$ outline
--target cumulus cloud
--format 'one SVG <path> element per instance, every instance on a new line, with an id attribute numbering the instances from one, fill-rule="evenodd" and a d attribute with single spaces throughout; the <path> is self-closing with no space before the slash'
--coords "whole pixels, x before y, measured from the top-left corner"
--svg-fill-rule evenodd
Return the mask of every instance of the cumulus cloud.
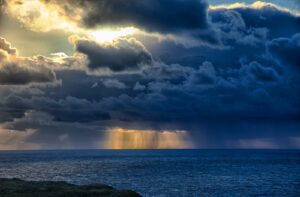
<path id="1" fill-rule="evenodd" d="M 271 38 L 285 36 L 290 36 L 300 31 L 300 17 L 286 9 L 283 9 L 271 3 L 257 2 L 250 5 L 246 5 L 240 4 L 242 5 L 227 8 L 223 8 L 212 10 L 210 12 L 210 16 L 215 17 L 214 21 L 219 20 L 221 15 L 225 12 L 232 11 L 232 10 L 238 12 L 242 18 L 245 24 L 249 29 L 254 28 L 265 28 L 269 30 L 269 34 L 268 34 Z M 281 28 L 285 25 L 290 27 L 288 28 Z"/>
<path id="2" fill-rule="evenodd" d="M 11 44 L 3 38 L 0 37 L 0 50 L 6 51 L 7 53 L 11 55 L 15 55 L 17 52 L 18 51 L 14 48 L 12 48 Z"/>
<path id="3" fill-rule="evenodd" d="M 18 62 L 14 63 L 10 63 L 4 64 L 0 66 L 0 84 L 5 85 L 25 85 L 31 83 L 39 83 L 52 82 L 55 80 L 55 76 L 54 72 L 47 68 L 42 66 L 38 67 L 39 66 L 32 67 L 34 66 L 29 66 L 23 65 Z"/>
<path id="4" fill-rule="evenodd" d="M 259 81 L 268 82 L 272 82 L 276 81 L 280 79 L 280 77 L 276 70 L 272 67 L 267 67 L 255 61 L 253 62 L 252 62 L 247 65 L 243 65 L 240 70 L 240 73 L 245 76 L 246 79 L 251 81 L 252 82 L 261 82 Z"/>
<path id="5" fill-rule="evenodd" d="M 147 78 L 161 80 L 170 80 L 184 78 L 194 69 L 177 64 L 172 64 L 170 65 L 158 62 L 156 62 L 156 63 L 154 66 L 143 70 L 143 75 Z"/>
<path id="6" fill-rule="evenodd" d="M 243 5 L 210 9 L 206 12 L 205 4 L 201 1 L 133 1 L 132 5 L 125 1 L 60 1 L 50 0 L 45 2 L 48 9 L 59 9 L 68 21 L 76 9 L 80 15 L 75 22 L 90 28 L 95 28 L 99 25 L 134 25 L 147 31 L 181 35 L 184 39 L 208 39 L 211 32 L 219 47 L 204 44 L 187 46 L 175 39 L 155 39 L 148 35 L 130 35 L 136 38 L 120 38 L 107 43 L 100 43 L 87 36 L 83 38 L 72 38 L 72 42 L 75 46 L 75 53 L 72 57 L 58 52 L 53 57 L 26 58 L 17 56 L 7 41 L 1 41 L 0 84 L 29 84 L 50 81 L 56 78 L 61 79 L 61 85 L 57 87 L 36 87 L 25 92 L 13 90 L 5 86 L 0 88 L 0 122 L 10 122 L 10 126 L 5 129 L 23 130 L 27 128 L 38 129 L 34 135 L 36 140 L 42 140 L 52 129 L 63 127 L 63 131 L 55 131 L 50 141 L 56 144 L 61 141 L 76 142 L 74 135 L 80 136 L 81 129 L 91 132 L 96 124 L 102 125 L 102 130 L 111 126 L 118 126 L 122 128 L 129 128 L 157 130 L 188 130 L 198 140 L 210 147 L 217 144 L 239 147 L 264 147 L 271 146 L 268 139 L 272 135 L 279 137 L 299 137 L 300 98 L 300 83 L 299 72 L 294 72 L 299 66 L 299 16 L 271 4 L 257 3 L 249 6 Z M 194 20 L 188 21 L 183 9 L 192 5 L 193 9 L 187 9 Z M 41 117 L 56 126 L 45 125 L 37 116 Z M 82 14 L 80 10 L 86 8 L 92 8 Z M 279 141 L 271 139 L 276 148 Z M 164 15 L 171 12 L 172 20 Z M 32 111 L 40 114 L 27 116 Z M 121 15 L 113 15 L 116 11 L 120 11 Z M 96 75 L 107 70 L 105 75 Z M 38 123 L 28 117 L 34 117 Z M 231 143 L 230 138 L 237 141 Z M 107 12 L 100 12 L 101 8 Z M 184 12 L 183 17 L 178 14 Z M 125 6 L 116 7 L 121 4 Z"/>
<path id="7" fill-rule="evenodd" d="M 116 72 L 125 71 L 130 71 L 139 69 L 142 66 L 151 64 L 152 60 L 152 56 L 142 44 L 134 38 L 128 39 L 119 39 L 111 43 L 107 43 L 101 44 L 91 40 L 81 39 L 75 41 L 76 51 L 86 55 L 88 59 L 88 67 L 90 70 L 105 69 Z"/>
<path id="8" fill-rule="evenodd" d="M 214 66 L 209 62 L 204 62 L 199 68 L 198 70 L 192 73 L 188 80 L 188 83 L 196 85 L 211 85 L 215 83 L 216 79 L 216 72 Z"/>
<path id="9" fill-rule="evenodd" d="M 128 87 L 124 84 L 125 83 L 119 81 L 116 79 L 106 79 L 108 80 L 104 80 L 103 83 L 106 87 L 111 88 L 115 88 L 124 89 Z"/>
<path id="10" fill-rule="evenodd" d="M 29 58 L 24 58 L 16 56 L 17 50 L 12 48 L 10 44 L 5 39 L 1 38 L 0 41 L 0 85 L 25 85 L 31 83 L 39 83 L 52 82 L 56 80 L 55 73 L 44 65 L 39 64 L 36 60 Z"/>
<path id="11" fill-rule="evenodd" d="M 259 45 L 265 42 L 267 37 L 268 29 L 264 27 L 248 27 L 243 17 L 239 11 L 235 10 L 219 10 L 216 15 L 213 11 L 212 14 L 212 19 L 215 29 L 218 33 L 219 38 L 224 46 L 232 45 L 234 43 L 242 45 Z"/>
<path id="12" fill-rule="evenodd" d="M 133 89 L 137 91 L 142 91 L 146 89 L 146 86 L 141 84 L 138 82 L 136 82 Z"/>
<path id="13" fill-rule="evenodd" d="M 277 58 L 284 64 L 286 63 L 291 65 L 298 69 L 300 69 L 300 58 L 299 54 L 300 48 L 300 35 L 299 33 L 294 35 L 290 38 L 281 38 L 273 39 L 268 45 L 268 49 L 271 54 L 272 54 Z"/>
<path id="14" fill-rule="evenodd" d="M 11 113 L 18 112 L 22 112 L 24 113 L 29 110 L 43 111 L 48 113 L 52 115 L 56 121 L 71 122 L 90 122 L 98 120 L 109 120 L 110 118 L 109 113 L 102 110 L 97 102 L 92 102 L 85 99 L 81 99 L 73 97 L 67 97 L 64 99 L 56 100 L 51 98 L 45 97 L 38 97 L 36 96 L 29 99 L 27 98 L 23 98 L 13 94 L 6 97 L 0 101 L 0 105 L 8 108 Z"/>

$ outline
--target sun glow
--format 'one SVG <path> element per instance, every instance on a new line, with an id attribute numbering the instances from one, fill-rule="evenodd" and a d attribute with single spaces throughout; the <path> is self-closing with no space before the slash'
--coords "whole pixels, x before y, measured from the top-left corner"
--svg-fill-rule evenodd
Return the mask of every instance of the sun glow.
<path id="1" fill-rule="evenodd" d="M 45 4 L 38 0 L 23 1 L 17 0 L 9 0 L 6 7 L 9 13 L 16 18 L 25 26 L 33 31 L 40 32 L 47 32 L 53 30 L 63 30 L 73 32 L 73 33 L 82 31 L 75 24 L 60 16 L 59 11 L 54 9 L 51 9 L 45 5 Z"/>
<path id="2" fill-rule="evenodd" d="M 105 148 L 110 149 L 172 149 L 193 148 L 192 144 L 187 132 L 185 131 L 165 131 L 143 130 L 135 130 L 119 128 L 109 129 L 106 144 Z"/>
<path id="3" fill-rule="evenodd" d="M 91 36 L 98 42 L 111 42 L 116 39 L 124 37 L 131 35 L 132 35 L 138 31 L 136 28 L 132 27 L 126 27 L 128 28 L 114 29 L 108 29 L 96 30 L 98 31 L 91 32 Z"/>

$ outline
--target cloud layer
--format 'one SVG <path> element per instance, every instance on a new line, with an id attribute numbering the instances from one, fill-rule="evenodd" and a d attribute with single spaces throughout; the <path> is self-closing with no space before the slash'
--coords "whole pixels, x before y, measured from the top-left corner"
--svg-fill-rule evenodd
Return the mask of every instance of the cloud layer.
<path id="1" fill-rule="evenodd" d="M 43 4 L 47 9 L 59 11 L 58 17 L 88 31 L 105 26 L 135 26 L 143 32 L 118 38 L 110 42 L 99 42 L 88 34 L 70 37 L 74 50 L 73 54 L 58 53 L 51 56 L 21 57 L 7 40 L 0 38 L 0 122 L 6 130 L 25 131 L 29 129 L 35 132 L 19 137 L 31 143 L 41 144 L 40 148 L 59 147 L 99 147 L 106 131 L 116 127 L 131 130 L 171 131 L 184 130 L 190 135 L 197 147 L 210 147 L 259 148 L 263 144 L 265 148 L 287 148 L 300 147 L 295 139 L 299 139 L 300 119 L 300 72 L 299 67 L 300 33 L 300 16 L 273 4 L 260 2 L 249 5 L 221 6 L 209 9 L 206 2 L 189 0 L 143 1 L 134 0 L 128 1 L 115 0 L 103 1 L 68 1 L 44 0 Z M 47 142 L 45 136 L 50 136 Z"/>
<path id="2" fill-rule="evenodd" d="M 50 0 L 46 0 L 45 2 L 47 6 L 52 7 L 59 8 L 64 16 L 74 21 L 74 15 L 72 13 L 77 10 L 83 10 L 82 14 L 78 16 L 80 25 L 81 25 L 91 28 L 98 26 L 135 26 L 147 31 L 156 32 L 165 32 L 165 33 L 190 29 L 204 28 L 207 24 L 207 3 L 202 0 L 184 0 L 186 1 L 178 0 L 166 0 L 162 1 L 156 0 L 143 0 L 145 1 L 133 0 L 126 1 L 118 0 L 105 0 L 99 1 L 95 0 L 87 1 L 79 0 L 81 1 L 71 0 L 64 1 Z"/>
<path id="3" fill-rule="evenodd" d="M 26 58 L 18 57 L 16 53 L 18 53 L 16 49 L 11 47 L 10 43 L 9 43 L 4 39 L 0 37 L 0 85 L 25 85 L 31 83 L 37 83 L 54 82 L 56 78 L 54 72 L 49 68 L 44 65 L 39 63 L 37 59 L 35 60 L 30 58 Z"/>
<path id="4" fill-rule="evenodd" d="M 89 69 L 93 70 L 102 69 L 100 68 L 108 69 L 115 72 L 127 70 L 134 70 L 138 69 L 141 65 L 147 65 L 151 64 L 152 60 L 152 56 L 151 55 L 140 42 L 133 38 L 129 39 L 121 39 L 114 42 L 110 44 L 98 44 L 97 42 L 89 40 L 79 40 L 75 41 L 76 51 L 86 55 L 89 61 L 88 65 Z"/>

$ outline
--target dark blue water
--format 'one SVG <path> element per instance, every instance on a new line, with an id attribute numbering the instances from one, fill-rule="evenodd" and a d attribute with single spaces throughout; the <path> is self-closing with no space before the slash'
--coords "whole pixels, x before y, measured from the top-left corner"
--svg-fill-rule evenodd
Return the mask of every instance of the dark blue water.
<path id="1" fill-rule="evenodd" d="M 66 181 L 78 184 L 84 184 L 98 182 L 108 184 L 118 188 L 126 188 L 135 190 L 145 196 L 255 196 L 300 196 L 300 151 L 294 150 L 162 150 L 132 151 L 100 150 L 86 150 L 82 151 L 4 151 L 0 152 L 0 177 L 10 178 L 15 177 L 27 180 L 45 180 Z"/>

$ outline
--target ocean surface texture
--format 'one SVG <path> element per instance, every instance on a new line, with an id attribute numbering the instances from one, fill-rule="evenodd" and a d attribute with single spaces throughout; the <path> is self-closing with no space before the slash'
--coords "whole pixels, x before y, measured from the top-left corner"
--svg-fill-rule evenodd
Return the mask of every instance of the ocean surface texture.
<path id="1" fill-rule="evenodd" d="M 43 180 L 66 181 L 78 184 L 84 184 L 97 182 L 111 185 L 120 189 L 125 188 L 134 190 L 145 196 L 168 196 L 172 197 L 181 196 L 290 196 L 300 196 L 300 151 L 294 150 L 146 150 L 134 151 L 124 150 L 120 151 L 114 150 L 74 150 L 70 151 L 0 151 L 0 178 L 20 178 L 26 180 Z"/>

